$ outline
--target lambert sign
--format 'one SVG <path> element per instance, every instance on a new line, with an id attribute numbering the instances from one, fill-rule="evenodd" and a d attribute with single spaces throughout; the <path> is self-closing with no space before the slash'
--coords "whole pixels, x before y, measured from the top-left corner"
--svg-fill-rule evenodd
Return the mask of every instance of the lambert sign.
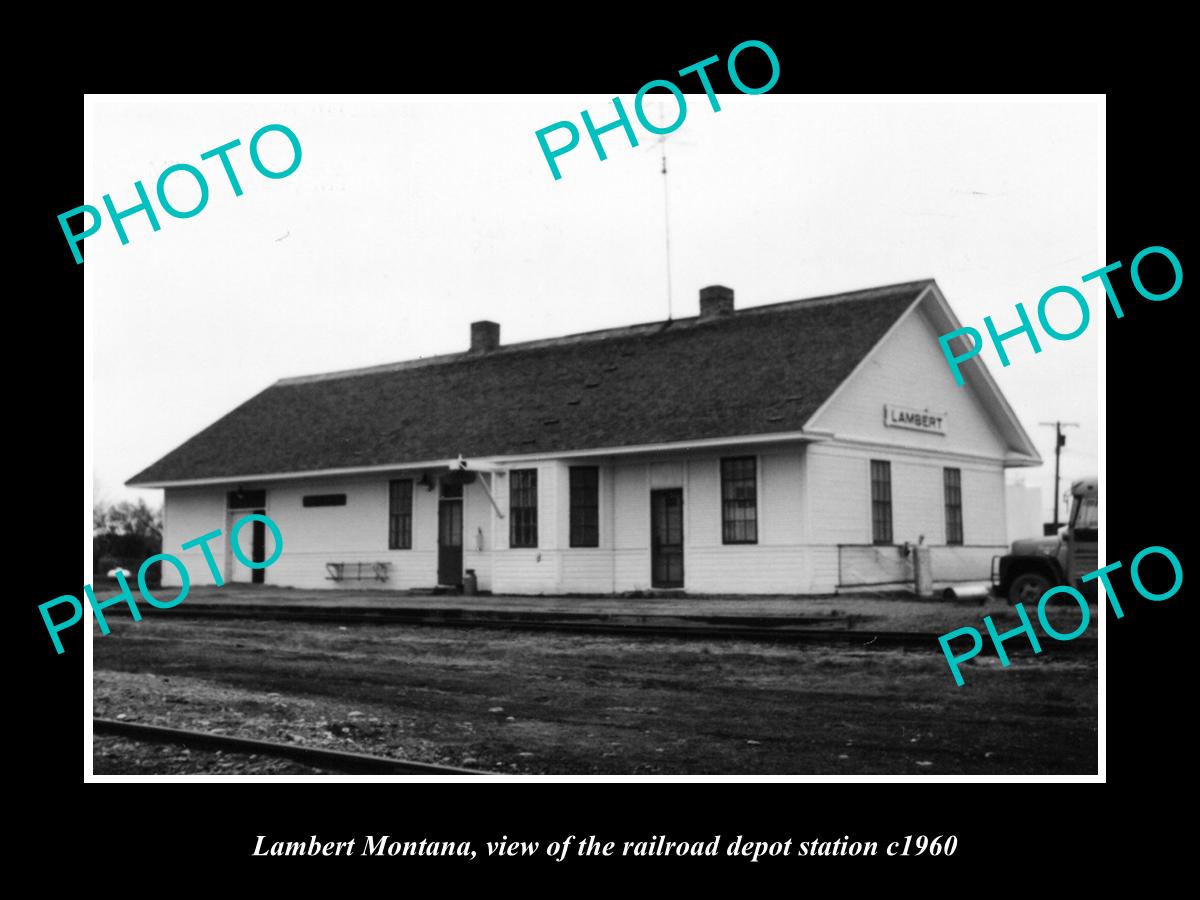
<path id="1" fill-rule="evenodd" d="M 888 427 L 904 428 L 926 432 L 945 434 L 946 413 L 932 413 L 927 410 L 916 410 L 910 408 L 884 404 L 884 424 Z"/>

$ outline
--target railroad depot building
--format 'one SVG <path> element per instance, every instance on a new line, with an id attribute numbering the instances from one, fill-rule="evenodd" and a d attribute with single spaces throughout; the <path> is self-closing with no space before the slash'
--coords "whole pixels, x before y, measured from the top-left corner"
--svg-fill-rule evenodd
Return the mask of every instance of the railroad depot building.
<path id="1" fill-rule="evenodd" d="M 560 594 L 679 590 L 697 594 L 809 594 L 912 584 L 911 544 L 929 546 L 935 581 L 987 579 L 992 556 L 1005 550 L 1005 468 L 1042 462 L 1027 434 L 978 356 L 963 364 L 965 386 L 957 387 L 936 338 L 960 325 L 934 280 L 736 310 L 732 290 L 717 285 L 700 291 L 700 316 L 504 346 L 495 322 L 474 322 L 467 352 L 368 368 L 279 380 L 127 482 L 165 490 L 164 550 L 185 559 L 193 584 L 214 583 L 200 548 L 179 552 L 179 545 L 258 510 L 278 524 L 285 546 L 277 562 L 263 571 L 240 564 L 223 538 L 209 544 L 225 580 L 310 588 L 408 590 L 477 582 L 479 590 L 502 594 Z M 245 557 L 260 562 L 273 553 L 271 533 L 255 522 L 237 536 Z M 167 565 L 163 583 L 178 584 L 179 575 Z"/>

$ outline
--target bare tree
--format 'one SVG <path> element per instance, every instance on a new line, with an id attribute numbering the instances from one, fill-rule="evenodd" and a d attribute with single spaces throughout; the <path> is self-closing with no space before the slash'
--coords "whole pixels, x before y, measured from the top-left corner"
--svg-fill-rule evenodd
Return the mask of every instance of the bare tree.
<path id="1" fill-rule="evenodd" d="M 136 502 L 124 501 L 113 504 L 101 502 L 93 507 L 93 556 L 96 575 L 103 575 L 119 565 L 135 572 L 144 559 L 160 552 L 162 543 L 162 509 L 148 505 L 143 498 Z"/>

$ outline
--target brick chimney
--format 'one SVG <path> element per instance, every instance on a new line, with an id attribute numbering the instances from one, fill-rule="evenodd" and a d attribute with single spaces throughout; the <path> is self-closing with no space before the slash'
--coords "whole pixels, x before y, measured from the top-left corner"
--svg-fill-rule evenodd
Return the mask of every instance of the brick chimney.
<path id="1" fill-rule="evenodd" d="M 472 322 L 470 328 L 470 352 L 481 353 L 497 349 L 500 344 L 500 324 L 489 321 Z"/>
<path id="2" fill-rule="evenodd" d="M 713 285 L 700 289 L 700 319 L 707 319 L 719 316 L 732 314 L 734 310 L 734 291 L 730 288 L 719 285 Z"/>

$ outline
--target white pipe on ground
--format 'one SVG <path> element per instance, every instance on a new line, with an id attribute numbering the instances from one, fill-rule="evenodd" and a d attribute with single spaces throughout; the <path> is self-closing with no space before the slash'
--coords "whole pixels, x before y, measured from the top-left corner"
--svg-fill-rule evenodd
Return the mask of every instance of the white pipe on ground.
<path id="1" fill-rule="evenodd" d="M 942 599 L 946 601 L 959 602 L 976 601 L 982 603 L 988 598 L 991 586 L 988 582 L 958 584 L 945 588 L 942 593 Z"/>

